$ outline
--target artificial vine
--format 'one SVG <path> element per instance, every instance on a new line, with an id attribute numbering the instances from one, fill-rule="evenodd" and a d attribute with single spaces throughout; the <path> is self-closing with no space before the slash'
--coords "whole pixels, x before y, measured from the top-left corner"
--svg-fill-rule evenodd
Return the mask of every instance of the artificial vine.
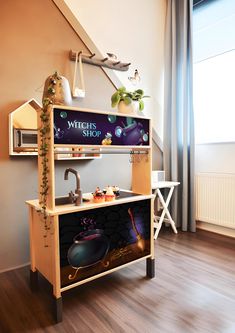
<path id="1" fill-rule="evenodd" d="M 49 83 L 46 93 L 44 90 L 43 105 L 40 116 L 41 122 L 41 126 L 39 130 L 40 136 L 39 156 L 41 157 L 42 171 L 41 177 L 40 194 L 40 202 L 41 210 L 43 218 L 44 226 L 44 238 L 46 238 L 49 230 L 50 230 L 50 222 L 48 218 L 47 209 L 46 211 L 47 203 L 47 199 L 49 191 L 49 183 L 48 179 L 49 169 L 48 162 L 49 162 L 48 158 L 48 154 L 50 137 L 50 113 L 51 107 L 55 102 L 56 86 L 61 78 L 56 71 L 52 76 L 49 77 Z M 49 247 L 46 241 L 45 243 L 45 247 Z M 58 84 L 61 85 L 61 83 Z"/>

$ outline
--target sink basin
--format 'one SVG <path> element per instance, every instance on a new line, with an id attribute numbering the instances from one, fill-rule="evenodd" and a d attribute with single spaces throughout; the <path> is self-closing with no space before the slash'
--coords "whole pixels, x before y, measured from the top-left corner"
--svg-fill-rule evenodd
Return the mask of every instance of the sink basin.
<path id="1" fill-rule="evenodd" d="M 71 198 L 70 200 L 69 196 L 65 196 L 63 197 L 59 197 L 55 198 L 55 203 L 56 207 L 57 205 L 61 205 L 72 204 L 71 202 Z"/>
<path id="2" fill-rule="evenodd" d="M 62 196 L 64 197 L 59 197 L 55 198 L 55 204 L 56 206 L 61 205 L 71 204 L 75 205 L 75 203 L 72 203 L 70 198 L 68 197 L 70 196 Z M 85 202 L 89 202 L 90 200 L 86 198 L 82 198 L 82 201 Z"/>

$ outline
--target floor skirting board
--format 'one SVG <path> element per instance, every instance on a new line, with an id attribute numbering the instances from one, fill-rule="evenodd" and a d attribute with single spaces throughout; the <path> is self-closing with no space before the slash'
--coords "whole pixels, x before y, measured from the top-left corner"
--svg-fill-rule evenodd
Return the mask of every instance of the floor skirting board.
<path id="1" fill-rule="evenodd" d="M 233 229 L 222 227 L 223 226 L 214 225 L 210 223 L 199 221 L 197 221 L 197 228 L 200 229 L 212 232 L 223 235 L 230 237 L 235 238 L 235 230 Z"/>
<path id="2" fill-rule="evenodd" d="M 27 266 L 31 265 L 30 264 L 30 262 L 29 262 L 19 265 L 11 267 L 10 267 L 3 269 L 0 270 L 0 274 L 6 272 L 14 270 L 20 268 Z"/>

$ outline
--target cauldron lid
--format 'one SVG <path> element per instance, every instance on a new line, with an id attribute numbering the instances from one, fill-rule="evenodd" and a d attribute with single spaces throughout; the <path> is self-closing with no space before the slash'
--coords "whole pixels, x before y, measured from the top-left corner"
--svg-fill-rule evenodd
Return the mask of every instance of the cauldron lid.
<path id="1" fill-rule="evenodd" d="M 89 239 L 93 239 L 92 235 L 93 236 L 99 235 L 103 235 L 104 231 L 101 229 L 91 229 L 93 230 L 89 230 L 81 232 L 78 234 L 73 238 L 73 242 L 76 243 L 88 240 L 90 235 L 91 238 Z"/>

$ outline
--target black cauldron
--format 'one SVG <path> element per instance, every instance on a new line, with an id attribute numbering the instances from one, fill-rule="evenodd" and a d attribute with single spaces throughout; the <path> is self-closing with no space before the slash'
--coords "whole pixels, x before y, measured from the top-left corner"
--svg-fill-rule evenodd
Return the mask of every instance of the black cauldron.
<path id="1" fill-rule="evenodd" d="M 95 229 L 91 230 L 85 231 L 76 235 L 73 240 L 73 245 L 69 248 L 67 256 L 69 264 L 76 269 L 87 267 L 95 264 L 103 260 L 108 252 L 110 243 L 108 238 L 104 235 L 104 231 L 101 229 Z"/>

